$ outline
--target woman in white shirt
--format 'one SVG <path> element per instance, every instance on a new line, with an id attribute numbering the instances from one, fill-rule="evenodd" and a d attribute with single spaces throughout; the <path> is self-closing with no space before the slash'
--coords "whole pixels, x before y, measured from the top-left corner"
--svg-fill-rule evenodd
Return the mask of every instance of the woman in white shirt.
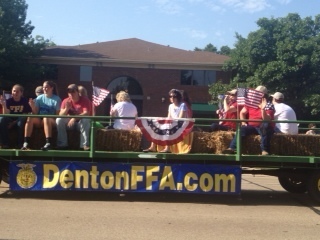
<path id="1" fill-rule="evenodd" d="M 110 114 L 111 116 L 116 117 L 137 117 L 137 114 L 138 115 L 136 106 L 132 103 L 128 93 L 124 91 L 120 91 L 116 96 L 117 102 L 112 108 Z M 116 119 L 114 122 L 113 126 L 109 128 L 117 129 L 130 130 L 134 129 L 135 125 L 135 119 Z"/>
<path id="2" fill-rule="evenodd" d="M 182 100 L 182 95 L 180 91 L 176 89 L 173 89 L 169 91 L 169 95 L 171 104 L 169 105 L 168 112 L 168 118 L 174 118 L 172 119 L 182 118 L 186 118 L 187 116 L 187 108 L 185 104 Z M 143 152 L 154 152 L 156 151 L 155 144 L 152 142 L 150 147 L 147 149 L 143 150 Z M 170 153 L 169 146 L 165 146 L 165 148 L 161 151 L 159 152 L 164 153 Z"/>

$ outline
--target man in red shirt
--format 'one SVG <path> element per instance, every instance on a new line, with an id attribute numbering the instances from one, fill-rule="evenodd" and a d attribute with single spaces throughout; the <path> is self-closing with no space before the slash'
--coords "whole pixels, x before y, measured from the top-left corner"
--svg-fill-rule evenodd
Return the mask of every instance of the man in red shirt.
<path id="1" fill-rule="evenodd" d="M 227 93 L 224 98 L 223 103 L 223 109 L 221 109 L 217 110 L 217 114 L 222 115 L 221 119 L 237 119 L 238 117 L 238 111 L 240 111 L 242 107 L 239 107 L 236 101 L 237 92 L 237 88 L 232 90 L 227 92 Z M 228 121 L 221 121 L 218 123 L 213 123 L 211 126 L 212 131 L 235 131 L 236 127 L 236 122 Z"/>
<path id="2" fill-rule="evenodd" d="M 89 143 L 90 126 L 91 122 L 90 119 L 84 118 L 72 118 L 72 116 L 90 116 L 92 113 L 92 105 L 90 100 L 86 97 L 79 95 L 78 86 L 74 84 L 69 85 L 67 90 L 68 92 L 68 97 L 63 100 L 61 105 L 61 109 L 59 115 L 61 116 L 63 115 L 70 116 L 70 118 L 57 118 L 56 120 L 58 133 L 57 140 L 57 149 L 63 150 L 68 148 L 67 129 L 76 129 L 80 131 L 80 149 L 89 150 L 90 142 Z"/>
<path id="3" fill-rule="evenodd" d="M 240 119 L 248 120 L 241 122 L 241 126 L 240 133 L 242 138 L 249 135 L 261 135 L 261 141 L 260 148 L 261 146 L 262 155 L 269 155 L 270 149 L 270 140 L 274 132 L 274 123 L 258 122 L 254 122 L 249 120 L 261 120 L 269 121 L 274 119 L 274 115 L 275 111 L 272 103 L 267 101 L 267 88 L 263 86 L 259 86 L 255 89 L 266 94 L 262 98 L 258 108 L 250 107 L 245 105 L 240 112 Z M 237 137 L 235 136 L 231 142 L 228 149 L 223 151 L 224 154 L 234 154 L 236 149 L 236 141 Z"/>

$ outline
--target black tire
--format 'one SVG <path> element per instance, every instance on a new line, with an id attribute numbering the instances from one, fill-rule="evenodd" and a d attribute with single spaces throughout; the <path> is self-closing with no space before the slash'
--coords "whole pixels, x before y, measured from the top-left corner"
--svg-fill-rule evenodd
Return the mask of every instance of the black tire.
<path id="1" fill-rule="evenodd" d="M 312 173 L 310 177 L 307 185 L 308 193 L 312 199 L 319 203 L 320 203 L 320 170 L 317 170 Z"/>
<path id="2" fill-rule="evenodd" d="M 302 179 L 294 176 L 279 176 L 278 179 L 281 186 L 287 191 L 291 193 L 297 193 L 302 194 L 307 192 L 307 181 L 306 179 Z"/>

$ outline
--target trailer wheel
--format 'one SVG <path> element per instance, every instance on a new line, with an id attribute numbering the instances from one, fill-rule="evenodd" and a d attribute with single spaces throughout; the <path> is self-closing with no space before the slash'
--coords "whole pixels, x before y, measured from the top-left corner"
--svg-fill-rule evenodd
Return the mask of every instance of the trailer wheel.
<path id="1" fill-rule="evenodd" d="M 291 193 L 303 193 L 307 192 L 307 181 L 303 179 L 292 176 L 279 176 L 278 179 L 281 186 L 287 191 Z"/>
<path id="2" fill-rule="evenodd" d="M 308 193 L 311 197 L 312 198 L 319 203 L 320 203 L 320 171 L 314 171 L 311 175 L 309 179 L 307 187 L 308 189 Z"/>

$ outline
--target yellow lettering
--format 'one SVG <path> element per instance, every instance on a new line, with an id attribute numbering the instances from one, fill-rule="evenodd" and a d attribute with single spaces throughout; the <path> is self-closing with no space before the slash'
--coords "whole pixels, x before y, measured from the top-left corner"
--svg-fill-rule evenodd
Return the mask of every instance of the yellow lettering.
<path id="1" fill-rule="evenodd" d="M 212 190 L 213 189 L 214 181 L 213 183 L 213 178 L 210 174 L 206 173 L 205 173 L 200 176 L 200 180 L 199 181 L 200 187 L 204 192 L 208 192 Z"/>
<path id="2" fill-rule="evenodd" d="M 75 188 L 81 188 L 81 178 L 83 181 L 82 180 L 83 186 L 83 188 L 88 188 L 89 186 L 88 187 L 89 180 L 89 176 L 88 171 L 84 170 L 76 170 L 75 173 Z"/>
<path id="3" fill-rule="evenodd" d="M 228 192 L 229 185 L 230 183 L 230 192 L 235 192 L 236 179 L 234 175 L 232 174 L 227 175 L 225 174 L 215 174 L 215 192 L 220 192 L 221 190 L 221 184 L 222 186 L 222 192 Z"/>
<path id="4" fill-rule="evenodd" d="M 123 171 L 124 172 L 116 172 L 116 181 L 115 188 L 121 190 L 119 189 L 128 190 L 129 188 L 129 175 L 128 173 Z M 123 182 L 123 188 L 121 188 L 121 182 Z"/>
<path id="5" fill-rule="evenodd" d="M 92 166 L 90 173 L 91 179 L 91 187 L 95 189 L 98 189 L 99 186 L 97 180 L 99 173 L 98 169 L 97 171 L 97 166 Z"/>
<path id="6" fill-rule="evenodd" d="M 184 182 L 185 188 L 189 191 L 195 191 L 197 189 L 198 185 L 197 183 L 193 183 L 192 185 L 191 181 L 197 181 L 198 179 L 197 175 L 195 173 L 191 172 L 190 172 L 186 174 L 184 178 Z"/>
<path id="7" fill-rule="evenodd" d="M 58 182 L 59 178 L 59 169 L 56 165 L 52 164 L 44 164 L 43 167 L 43 188 L 52 188 L 56 186 Z M 53 174 L 53 178 L 51 180 L 50 177 L 50 173 Z"/>
<path id="8" fill-rule="evenodd" d="M 115 182 L 113 173 L 109 171 L 106 171 L 102 173 L 100 179 L 100 183 L 102 188 L 105 189 L 110 189 L 114 186 L 114 182 Z M 108 183 L 107 181 L 106 179 L 108 179 Z"/>
<path id="9" fill-rule="evenodd" d="M 144 172 L 144 166 L 132 166 L 131 177 L 131 188 L 132 190 L 136 190 L 137 188 L 137 182 L 142 182 L 143 180 L 143 176 L 139 175 L 138 174 L 138 173 L 143 172 Z"/>
<path id="10" fill-rule="evenodd" d="M 73 173 L 70 170 L 66 169 L 62 171 L 60 175 L 60 179 L 59 179 L 61 187 L 65 188 L 69 188 L 73 185 L 74 177 Z"/>
<path id="11" fill-rule="evenodd" d="M 171 166 L 165 166 L 164 169 L 160 182 L 160 185 L 159 190 L 163 190 L 167 187 L 169 187 L 171 191 L 172 190 L 176 190 L 176 188 L 174 180 Z"/>
<path id="12" fill-rule="evenodd" d="M 158 176 L 154 176 L 153 173 L 158 173 L 160 169 L 160 167 L 158 166 L 147 166 L 146 171 L 146 190 L 152 190 L 152 183 L 158 181 Z"/>

